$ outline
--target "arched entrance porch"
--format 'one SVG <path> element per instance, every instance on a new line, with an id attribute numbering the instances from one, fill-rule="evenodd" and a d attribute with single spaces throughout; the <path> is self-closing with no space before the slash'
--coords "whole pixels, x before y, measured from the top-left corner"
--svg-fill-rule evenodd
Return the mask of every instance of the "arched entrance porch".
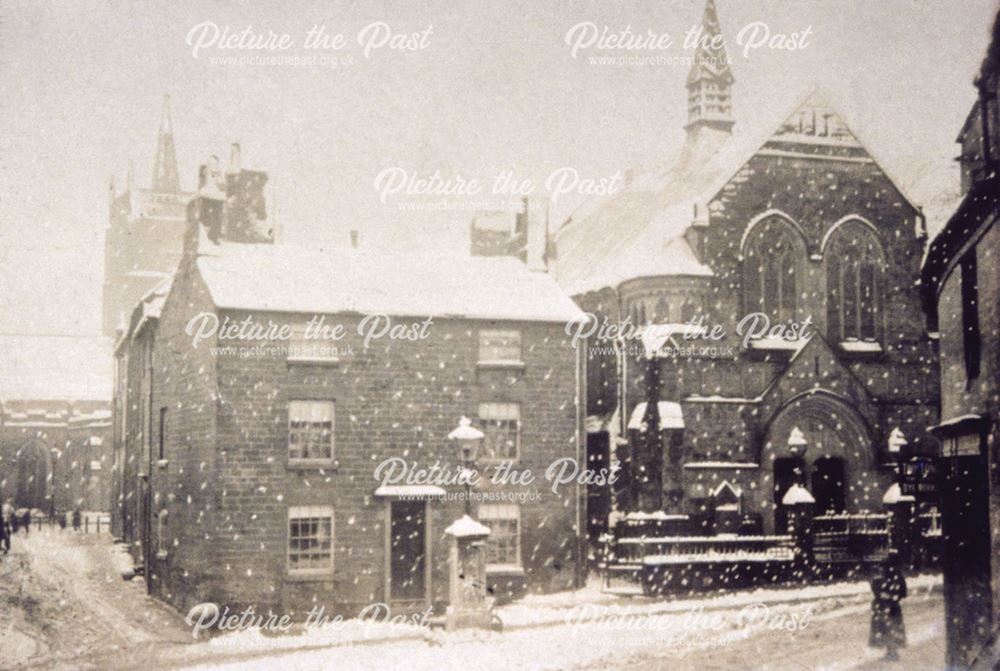
<path id="1" fill-rule="evenodd" d="M 780 408 L 769 423 L 761 455 L 761 505 L 765 531 L 779 533 L 784 531 L 784 517 L 780 502 L 786 491 L 796 480 L 803 481 L 816 500 L 815 514 L 835 512 L 855 512 L 879 509 L 884 488 L 877 472 L 877 461 L 873 435 L 863 417 L 843 398 L 831 392 L 817 390 L 794 397 Z M 800 458 L 793 456 L 788 445 L 789 436 L 794 428 L 800 429 L 806 443 L 805 451 Z"/>

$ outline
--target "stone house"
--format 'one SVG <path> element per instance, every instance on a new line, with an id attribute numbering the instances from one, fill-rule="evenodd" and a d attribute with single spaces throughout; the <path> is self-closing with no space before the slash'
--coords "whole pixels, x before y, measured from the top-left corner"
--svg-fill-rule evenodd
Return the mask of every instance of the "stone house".
<path id="1" fill-rule="evenodd" d="M 270 244 L 253 231 L 266 230 L 266 217 L 260 191 L 263 181 L 240 168 L 225 175 L 203 167 L 198 190 L 188 205 L 183 253 L 173 278 L 139 302 L 117 348 L 116 453 L 124 471 L 116 522 L 142 562 L 151 593 L 184 609 L 204 601 L 303 616 L 313 605 L 349 615 L 374 602 L 419 609 L 448 601 L 446 527 L 463 513 L 462 485 L 427 474 L 455 471 L 462 457 L 447 436 L 465 415 L 486 434 L 476 460 L 483 477 L 472 491 L 475 515 L 493 530 L 488 543 L 490 589 L 501 598 L 570 587 L 579 581 L 581 501 L 575 483 L 553 488 L 543 475 L 553 461 L 582 453 L 582 355 L 571 346 L 564 325 L 581 315 L 548 274 L 532 272 L 515 259 L 374 254 L 363 250 L 310 249 Z M 534 484 L 489 481 L 504 463 L 536 475 Z M 321 325 L 342 338 L 316 341 L 309 334 Z M 387 468 L 405 463 L 409 477 L 388 476 Z"/>

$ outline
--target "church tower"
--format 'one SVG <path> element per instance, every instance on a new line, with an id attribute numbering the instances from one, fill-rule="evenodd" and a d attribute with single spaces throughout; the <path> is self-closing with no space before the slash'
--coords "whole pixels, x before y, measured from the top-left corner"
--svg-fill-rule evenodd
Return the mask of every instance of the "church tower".
<path id="1" fill-rule="evenodd" d="M 185 205 L 191 194 L 181 191 L 173 133 L 169 96 L 164 96 L 150 186 L 145 189 L 137 185 L 131 160 L 128 164 L 126 185 L 121 193 L 116 192 L 113 181 L 110 191 L 109 218 L 105 234 L 105 245 L 102 332 L 114 338 L 118 328 L 141 297 L 169 277 L 180 258 L 185 221 Z"/>
<path id="2" fill-rule="evenodd" d="M 707 0 L 701 28 L 697 35 L 694 60 L 687 79 L 688 103 L 688 122 L 686 129 L 690 133 L 701 128 L 711 128 L 729 133 L 733 125 L 731 90 L 734 80 L 720 27 L 714 0 Z"/>
<path id="3" fill-rule="evenodd" d="M 180 189 L 177 163 L 172 128 L 172 123 L 170 111 L 170 99 L 168 93 L 164 98 L 155 159 L 152 182 L 152 191 L 162 193 L 178 193 Z"/>

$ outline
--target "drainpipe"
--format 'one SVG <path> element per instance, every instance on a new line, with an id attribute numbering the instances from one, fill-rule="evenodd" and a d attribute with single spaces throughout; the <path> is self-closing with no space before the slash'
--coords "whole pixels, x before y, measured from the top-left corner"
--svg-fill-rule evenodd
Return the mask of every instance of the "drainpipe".
<path id="1" fill-rule="evenodd" d="M 584 366 L 586 362 L 585 356 L 588 349 L 587 341 L 585 338 L 582 343 L 578 341 L 575 346 L 576 439 L 576 464 L 583 464 L 587 467 L 585 443 L 586 393 L 586 378 L 583 374 Z M 582 496 L 586 493 L 586 487 L 577 481 L 575 495 L 576 524 L 577 529 L 575 587 L 580 588 L 586 585 L 587 568 L 587 529 Z"/>

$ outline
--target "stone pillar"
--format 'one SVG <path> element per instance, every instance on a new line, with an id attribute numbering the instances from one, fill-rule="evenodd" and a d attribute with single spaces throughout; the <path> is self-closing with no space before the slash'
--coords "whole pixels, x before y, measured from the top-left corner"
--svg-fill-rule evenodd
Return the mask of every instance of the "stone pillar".
<path id="1" fill-rule="evenodd" d="M 486 540 L 491 530 L 465 514 L 449 526 L 444 532 L 450 537 L 449 572 L 449 605 L 446 611 L 445 626 L 448 631 L 464 628 L 476 627 L 486 629 L 490 628 L 493 601 L 492 597 L 486 597 Z"/>
<path id="2" fill-rule="evenodd" d="M 895 483 L 888 488 L 883 498 L 883 503 L 890 515 L 889 539 L 890 549 L 895 551 L 896 558 L 901 568 L 912 568 L 914 559 L 913 548 L 922 541 L 918 536 L 920 527 L 916 523 L 916 499 L 912 496 L 902 494 L 899 483 Z"/>
<path id="3" fill-rule="evenodd" d="M 795 557 L 794 569 L 798 579 L 807 580 L 812 577 L 814 568 L 813 543 L 813 521 L 815 500 L 806 488 L 800 484 L 794 484 L 785 494 L 782 500 L 782 505 L 786 506 L 788 513 L 789 531 L 793 538 Z"/>

